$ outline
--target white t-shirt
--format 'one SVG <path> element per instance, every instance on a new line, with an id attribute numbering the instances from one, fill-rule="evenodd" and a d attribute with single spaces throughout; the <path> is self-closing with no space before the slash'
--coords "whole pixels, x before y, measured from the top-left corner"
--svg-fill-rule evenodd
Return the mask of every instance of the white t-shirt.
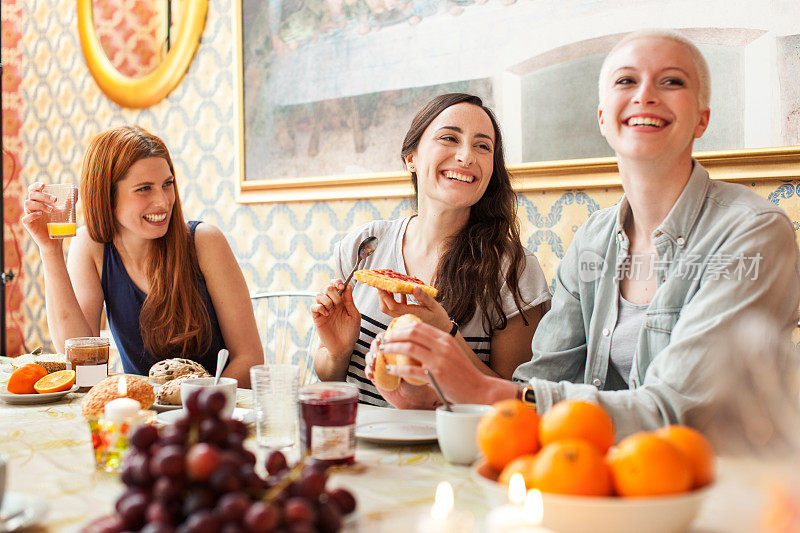
<path id="1" fill-rule="evenodd" d="M 357 228 L 335 245 L 334 254 L 336 275 L 343 280 L 355 264 L 358 245 L 365 237 L 372 236 L 378 237 L 378 245 L 373 254 L 366 259 L 360 269 L 389 269 L 408 275 L 402 253 L 403 237 L 411 217 L 388 221 L 380 220 L 368 223 Z M 361 315 L 360 335 L 350 359 L 346 380 L 358 386 L 360 390 L 360 402 L 381 406 L 389 406 L 365 374 L 365 356 L 374 338 L 387 329 L 392 317 L 381 312 L 377 289 L 354 281 L 353 295 L 355 304 Z M 545 277 L 534 254 L 526 249 L 524 269 L 520 276 L 519 285 L 524 310 L 549 301 L 551 297 Z M 479 306 L 473 316 L 466 324 L 459 324 L 460 331 L 470 347 L 483 362 L 489 361 L 491 333 L 485 331 Z M 511 293 L 504 284 L 501 289 L 502 305 L 506 318 L 510 319 L 519 313 Z M 496 324 L 500 321 L 494 310 L 490 309 L 490 324 Z"/>

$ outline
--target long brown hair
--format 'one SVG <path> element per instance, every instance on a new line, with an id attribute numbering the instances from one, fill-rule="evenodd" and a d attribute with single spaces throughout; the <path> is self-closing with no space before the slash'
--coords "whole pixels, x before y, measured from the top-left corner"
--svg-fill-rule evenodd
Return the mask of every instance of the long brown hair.
<path id="1" fill-rule="evenodd" d="M 485 106 L 479 97 L 463 93 L 450 93 L 435 97 L 422 108 L 414 118 L 403 142 L 401 154 L 402 159 L 416 151 L 423 133 L 435 118 L 444 110 L 459 103 L 467 103 L 480 107 L 490 118 L 495 134 L 493 172 L 486 190 L 480 200 L 471 207 L 467 224 L 446 242 L 437 266 L 433 282 L 439 291 L 437 298 L 456 323 L 465 323 L 471 319 L 479 304 L 486 332 L 491 333 L 492 328 L 503 329 L 507 324 L 500 293 L 503 282 L 507 285 L 526 325 L 527 319 L 522 311 L 522 296 L 518 285 L 525 258 L 516 215 L 517 198 L 510 181 L 510 176 L 505 165 L 501 132 L 493 112 Z M 497 324 L 489 324 L 489 308 L 494 309 L 500 318 Z M 415 192 L 415 202 L 418 196 L 417 172 L 412 172 L 411 177 Z M 509 266 L 502 272 L 504 260 Z M 482 279 L 486 284 L 474 283 Z"/>
<path id="2" fill-rule="evenodd" d="M 211 344 L 211 329 L 210 320 L 195 281 L 201 275 L 194 246 L 183 217 L 177 186 L 174 182 L 175 199 L 166 234 L 152 243 L 150 256 L 147 263 L 150 291 L 143 304 L 139 318 L 140 332 L 146 349 L 157 358 L 166 358 L 178 355 L 203 354 Z M 173 178 L 176 174 L 167 147 L 161 139 L 137 126 L 121 126 L 99 134 L 91 141 L 84 158 L 81 171 L 80 196 L 85 205 L 84 213 L 87 230 L 91 239 L 99 243 L 113 242 L 117 231 L 114 215 L 117 199 L 117 185 L 127 174 L 132 165 L 142 159 L 157 157 L 166 160 Z"/>

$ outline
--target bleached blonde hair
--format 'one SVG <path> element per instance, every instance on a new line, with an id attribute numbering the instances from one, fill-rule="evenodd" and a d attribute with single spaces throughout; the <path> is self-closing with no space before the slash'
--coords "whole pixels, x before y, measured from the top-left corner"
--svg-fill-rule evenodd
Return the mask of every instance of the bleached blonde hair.
<path id="1" fill-rule="evenodd" d="M 602 65 L 598 82 L 599 98 L 601 103 L 608 87 L 608 79 L 611 67 L 610 58 L 623 46 L 632 41 L 643 38 L 658 38 L 667 39 L 682 45 L 689 51 L 698 76 L 698 102 L 701 110 L 709 107 L 711 90 L 710 83 L 710 74 L 708 64 L 697 46 L 689 39 L 675 31 L 667 29 L 647 29 L 630 33 L 621 39 L 611 50 L 606 57 Z"/>

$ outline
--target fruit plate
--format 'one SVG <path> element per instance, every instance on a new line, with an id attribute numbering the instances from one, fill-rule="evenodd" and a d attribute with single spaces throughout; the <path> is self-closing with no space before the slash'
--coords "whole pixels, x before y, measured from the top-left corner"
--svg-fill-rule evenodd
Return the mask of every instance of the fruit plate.
<path id="1" fill-rule="evenodd" d="M 670 533 L 687 531 L 714 484 L 687 493 L 670 496 L 636 498 L 571 496 L 547 493 L 542 493 L 544 527 L 562 533 L 583 533 L 589 531 L 596 533 Z M 472 466 L 471 477 L 483 489 L 488 503 L 494 507 L 508 503 L 507 487 L 496 481 L 498 473 L 482 460 Z"/>
<path id="2" fill-rule="evenodd" d="M 8 392 L 4 384 L 0 390 L 0 399 L 9 404 L 20 405 L 43 404 L 58 401 L 68 394 L 78 390 L 78 385 L 74 385 L 69 389 L 64 391 L 48 393 L 22 394 L 16 394 Z"/>

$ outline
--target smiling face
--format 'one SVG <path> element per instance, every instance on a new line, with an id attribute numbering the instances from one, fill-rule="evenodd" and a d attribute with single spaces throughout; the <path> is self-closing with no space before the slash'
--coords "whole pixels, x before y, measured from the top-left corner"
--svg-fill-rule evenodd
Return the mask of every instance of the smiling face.
<path id="1" fill-rule="evenodd" d="M 116 183 L 116 199 L 114 213 L 118 234 L 123 235 L 127 233 L 141 238 L 152 239 L 163 237 L 167 231 L 175 199 L 175 182 L 166 160 L 160 157 L 151 157 L 135 161 L 124 178 Z"/>
<path id="2" fill-rule="evenodd" d="M 702 136 L 708 124 L 709 110 L 700 106 L 698 73 L 689 49 L 683 44 L 664 37 L 642 37 L 627 43 L 612 53 L 604 69 L 608 74 L 603 81 L 598 116 L 601 132 L 620 158 L 643 161 L 670 158 L 690 157 L 694 139 Z"/>
<path id="3" fill-rule="evenodd" d="M 409 170 L 416 173 L 421 207 L 428 201 L 440 202 L 449 206 L 470 207 L 480 200 L 492 178 L 495 138 L 495 132 L 490 118 L 478 105 L 462 102 L 444 109 L 425 129 L 415 150 L 404 158 Z"/>

